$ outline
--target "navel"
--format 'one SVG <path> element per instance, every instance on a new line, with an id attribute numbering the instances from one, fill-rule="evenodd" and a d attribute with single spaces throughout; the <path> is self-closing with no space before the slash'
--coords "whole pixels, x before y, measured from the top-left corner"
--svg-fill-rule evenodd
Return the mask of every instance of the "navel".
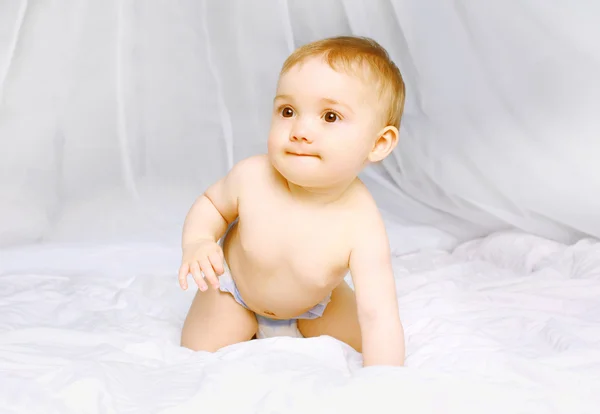
<path id="1" fill-rule="evenodd" d="M 274 313 L 267 310 L 265 310 L 264 313 L 265 314 L 272 316 L 276 316 Z"/>

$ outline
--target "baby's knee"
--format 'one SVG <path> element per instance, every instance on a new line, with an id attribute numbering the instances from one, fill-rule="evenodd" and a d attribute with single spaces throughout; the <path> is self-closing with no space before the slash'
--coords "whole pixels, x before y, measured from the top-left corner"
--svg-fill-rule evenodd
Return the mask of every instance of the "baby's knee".
<path id="1" fill-rule="evenodd" d="M 217 330 L 207 335 L 196 331 L 191 331 L 188 329 L 184 329 L 181 338 L 180 345 L 193 351 L 215 352 L 227 346 L 251 340 L 252 339 L 256 330 L 252 332 L 236 332 L 233 336 L 230 331 L 229 334 Z"/>
<path id="2" fill-rule="evenodd" d="M 335 334 L 331 335 L 331 336 L 348 345 L 358 352 L 362 354 L 362 339 L 360 335 L 353 334 L 349 334 L 347 331 L 343 333 Z"/>
<path id="3" fill-rule="evenodd" d="M 218 344 L 200 340 L 195 340 L 187 338 L 182 337 L 180 344 L 182 347 L 187 348 L 195 352 L 201 351 L 206 352 L 210 352 L 212 353 L 217 351 L 224 346 Z"/>

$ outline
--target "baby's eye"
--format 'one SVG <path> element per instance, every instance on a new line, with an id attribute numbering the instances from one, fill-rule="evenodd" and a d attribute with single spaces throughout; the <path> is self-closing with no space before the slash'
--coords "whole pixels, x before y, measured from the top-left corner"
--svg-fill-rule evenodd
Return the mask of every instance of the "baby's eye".
<path id="1" fill-rule="evenodd" d="M 294 113 L 293 109 L 289 107 L 286 107 L 282 109 L 281 114 L 283 117 L 288 118 L 293 116 L 294 114 Z"/>
<path id="2" fill-rule="evenodd" d="M 339 118 L 339 117 L 335 112 L 329 111 L 327 112 L 326 112 L 324 116 L 324 120 L 327 122 L 332 123 L 338 120 Z"/>

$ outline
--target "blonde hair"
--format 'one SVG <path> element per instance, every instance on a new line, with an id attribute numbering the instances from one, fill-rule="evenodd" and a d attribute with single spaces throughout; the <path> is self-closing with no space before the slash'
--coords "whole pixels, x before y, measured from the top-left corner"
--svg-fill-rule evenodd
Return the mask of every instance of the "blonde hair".
<path id="1" fill-rule="evenodd" d="M 338 36 L 315 41 L 304 45 L 295 50 L 285 61 L 281 70 L 282 75 L 296 65 L 301 63 L 308 58 L 322 56 L 332 69 L 338 71 L 343 70 L 357 75 L 357 68 L 364 71 L 365 67 L 374 79 L 381 99 L 386 109 L 386 125 L 392 125 L 399 129 L 404 108 L 405 96 L 405 85 L 400 70 L 391 59 L 387 51 L 373 39 L 365 37 L 345 36 Z"/>

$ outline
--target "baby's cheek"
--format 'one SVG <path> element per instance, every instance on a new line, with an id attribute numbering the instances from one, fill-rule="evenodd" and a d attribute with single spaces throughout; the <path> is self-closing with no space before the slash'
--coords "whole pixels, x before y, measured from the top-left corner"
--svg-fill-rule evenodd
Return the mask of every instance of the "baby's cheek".
<path id="1" fill-rule="evenodd" d="M 353 155 L 350 149 L 345 149 L 339 152 L 336 157 L 335 163 L 332 163 L 332 169 L 336 174 L 341 175 L 346 175 L 355 172 L 358 167 L 360 163 L 354 153 Z"/>
<path id="2" fill-rule="evenodd" d="M 271 133 L 268 138 L 267 145 L 268 149 L 271 151 L 275 150 L 281 146 L 281 143 L 282 139 L 275 133 Z"/>
<path id="3" fill-rule="evenodd" d="M 350 163 L 355 163 L 363 157 L 366 151 L 368 151 L 366 146 L 363 140 L 347 140 L 338 150 L 339 158 L 343 160 L 343 162 Z"/>

